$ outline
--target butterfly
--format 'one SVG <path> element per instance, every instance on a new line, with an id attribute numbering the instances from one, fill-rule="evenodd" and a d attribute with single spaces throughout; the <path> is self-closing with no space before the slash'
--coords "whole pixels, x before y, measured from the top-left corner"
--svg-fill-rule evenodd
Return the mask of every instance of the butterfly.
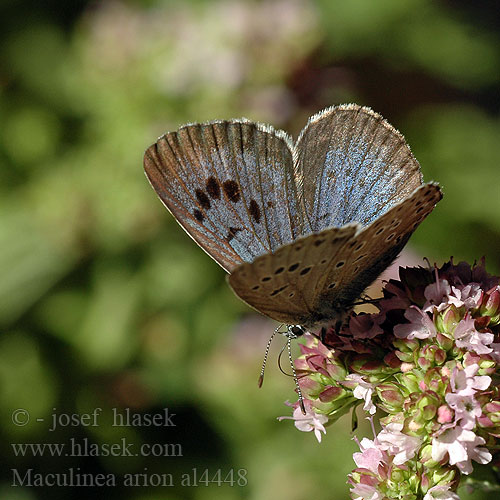
<path id="1" fill-rule="evenodd" d="M 348 104 L 328 108 L 311 117 L 295 143 L 284 131 L 244 119 L 188 124 L 163 136 L 145 151 L 144 168 L 149 181 L 163 203 L 195 242 L 229 273 L 228 282 L 238 297 L 262 314 L 287 325 L 297 325 L 311 331 L 342 318 L 364 291 L 397 256 L 417 227 L 443 196 L 437 183 L 423 183 L 419 164 L 401 134 L 371 108 Z"/>

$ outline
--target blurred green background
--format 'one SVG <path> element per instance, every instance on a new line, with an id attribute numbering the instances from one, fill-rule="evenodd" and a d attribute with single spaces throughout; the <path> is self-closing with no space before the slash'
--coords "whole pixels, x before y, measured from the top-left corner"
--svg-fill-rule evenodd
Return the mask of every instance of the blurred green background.
<path id="1" fill-rule="evenodd" d="M 0 445 L 1 475 L 0 498 L 9 500 L 102 498 L 119 499 L 348 499 L 346 476 L 353 466 L 349 416 L 342 418 L 319 445 L 312 434 L 298 432 L 289 421 L 278 423 L 275 417 L 291 413 L 282 401 L 294 399 L 293 382 L 279 373 L 274 361 L 279 345 L 274 346 L 264 388 L 258 391 L 256 383 L 265 344 L 275 325 L 247 309 L 226 286 L 223 271 L 190 240 L 161 205 L 142 172 L 142 153 L 158 136 L 187 122 L 244 116 L 288 130 L 296 136 L 310 115 L 329 105 L 350 102 L 371 106 L 405 134 L 428 180 L 440 181 L 446 197 L 410 241 L 414 253 L 440 263 L 451 256 L 471 261 L 486 254 L 489 272 L 500 271 L 500 181 L 498 160 L 500 89 L 500 23 L 496 1 L 366 0 L 178 1 L 144 0 L 62 1 L 2 0 L 0 10 Z M 121 442 L 181 444 L 183 457 L 95 457 L 15 456 L 11 443 L 67 443 L 72 438 L 100 444 Z M 72 468 L 81 474 L 171 473 L 176 484 L 171 487 L 60 488 L 12 486 L 13 472 L 63 473 Z M 181 487 L 179 478 L 194 469 L 211 473 L 247 470 L 248 485 Z M 175 427 L 111 427 L 112 407 L 141 414 L 174 413 Z M 89 414 L 96 408 L 103 408 L 98 427 L 70 426 L 48 431 L 52 414 Z M 11 414 L 20 407 L 30 412 L 28 425 L 14 426 Z"/>

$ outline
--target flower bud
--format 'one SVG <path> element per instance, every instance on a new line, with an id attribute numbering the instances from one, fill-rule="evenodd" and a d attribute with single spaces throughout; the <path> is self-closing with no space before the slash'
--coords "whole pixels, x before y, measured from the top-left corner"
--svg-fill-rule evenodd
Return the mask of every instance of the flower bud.
<path id="1" fill-rule="evenodd" d="M 496 286 L 484 294 L 483 300 L 479 310 L 480 314 L 486 316 L 490 316 L 490 322 L 495 325 L 500 323 L 500 286 Z"/>
<path id="2" fill-rule="evenodd" d="M 404 402 L 404 398 L 400 391 L 400 389 L 397 384 L 391 383 L 387 383 L 383 384 L 376 385 L 376 391 L 381 403 L 379 406 L 386 411 L 390 413 L 395 413 L 401 411 Z"/>
<path id="3" fill-rule="evenodd" d="M 438 421 L 440 424 L 444 424 L 452 422 L 454 417 L 454 411 L 447 405 L 441 405 L 438 409 L 437 414 L 438 412 Z"/>
<path id="4" fill-rule="evenodd" d="M 319 393 L 319 400 L 325 403 L 329 403 L 337 400 L 347 395 L 347 391 L 341 387 L 335 386 L 327 386 L 323 391 Z"/>
<path id="5" fill-rule="evenodd" d="M 404 387 L 406 393 L 409 394 L 418 392 L 422 389 L 420 389 L 421 376 L 415 372 L 411 371 L 412 372 L 405 372 L 400 375 L 398 374 L 394 376 L 398 381 L 402 387 Z"/>
<path id="6" fill-rule="evenodd" d="M 456 307 L 452 304 L 441 313 L 437 315 L 436 322 L 436 326 L 437 330 L 446 334 L 452 335 L 457 325 L 463 316 Z"/>
<path id="7" fill-rule="evenodd" d="M 380 360 L 374 358 L 370 356 L 364 355 L 358 355 L 351 361 L 350 365 L 351 371 L 359 374 L 379 377 L 383 375 L 389 374 L 393 372 L 393 370 Z"/>
<path id="8" fill-rule="evenodd" d="M 449 351 L 453 348 L 454 344 L 454 340 L 451 338 L 443 334 L 438 331 L 436 338 L 439 345 L 444 351 Z"/>
<path id="9" fill-rule="evenodd" d="M 419 357 L 417 361 L 417 365 L 421 370 L 426 371 L 431 368 L 432 362 L 427 358 L 422 356 L 420 357 Z"/>
<path id="10" fill-rule="evenodd" d="M 396 352 L 398 357 L 401 361 L 408 362 L 412 362 L 413 360 L 415 351 L 419 351 L 420 343 L 417 339 L 394 339 L 393 344 L 398 350 Z"/>

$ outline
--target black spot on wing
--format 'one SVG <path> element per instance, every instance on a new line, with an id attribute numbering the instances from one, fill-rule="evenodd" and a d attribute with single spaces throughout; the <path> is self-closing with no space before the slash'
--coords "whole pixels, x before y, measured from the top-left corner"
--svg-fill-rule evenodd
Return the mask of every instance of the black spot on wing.
<path id="1" fill-rule="evenodd" d="M 212 176 L 207 179 L 206 186 L 206 190 L 209 196 L 213 199 L 219 199 L 220 197 L 221 192 L 219 183 L 217 179 Z"/>
<path id="2" fill-rule="evenodd" d="M 239 201 L 241 197 L 240 190 L 238 184 L 233 180 L 226 180 L 223 184 L 223 188 L 226 195 L 229 200 L 235 203 Z"/>
<path id="3" fill-rule="evenodd" d="M 199 222 L 203 222 L 204 218 L 204 216 L 202 212 L 200 210 L 196 209 L 193 212 L 193 213 L 195 217 Z"/>
<path id="4" fill-rule="evenodd" d="M 286 284 L 281 287 L 277 289 L 270 293 L 270 296 L 274 296 L 280 293 L 285 290 L 285 289 L 289 287 L 289 286 L 290 285 Z"/>
<path id="5" fill-rule="evenodd" d="M 210 200 L 205 192 L 199 189 L 196 189 L 195 193 L 199 203 L 203 209 L 208 210 L 211 206 Z"/>
<path id="6" fill-rule="evenodd" d="M 253 199 L 250 202 L 249 206 L 249 210 L 251 215 L 257 224 L 258 223 L 259 223 L 261 218 L 261 214 L 258 203 Z"/>

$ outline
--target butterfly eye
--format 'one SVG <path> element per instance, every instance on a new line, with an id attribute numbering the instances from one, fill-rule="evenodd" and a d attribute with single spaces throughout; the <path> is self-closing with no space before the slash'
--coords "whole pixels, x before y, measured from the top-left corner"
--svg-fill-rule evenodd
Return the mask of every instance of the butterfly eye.
<path id="1" fill-rule="evenodd" d="M 305 334 L 305 330 L 300 326 L 296 325 L 290 327 L 290 331 L 293 335 L 298 336 Z"/>

